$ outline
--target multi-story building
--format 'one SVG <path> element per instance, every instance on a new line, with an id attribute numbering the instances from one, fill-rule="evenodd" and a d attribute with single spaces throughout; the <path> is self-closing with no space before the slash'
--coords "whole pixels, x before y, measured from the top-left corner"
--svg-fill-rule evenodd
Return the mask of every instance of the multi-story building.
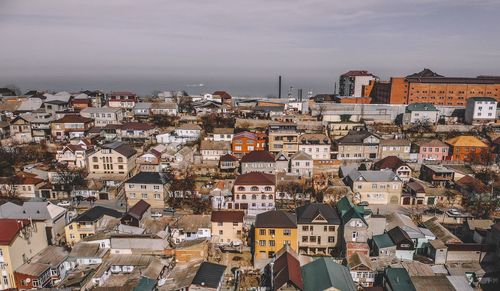
<path id="1" fill-rule="evenodd" d="M 483 164 L 488 162 L 490 158 L 489 147 L 487 144 L 476 137 L 472 136 L 467 136 L 459 136 L 449 139 L 445 141 L 450 148 L 450 152 L 448 158 L 452 160 L 478 163 Z"/>
<path id="2" fill-rule="evenodd" d="M 297 130 L 297 124 L 293 123 L 270 123 L 268 129 L 268 139 L 269 137 L 268 145 L 269 151 L 273 153 L 277 153 L 281 152 L 289 156 L 292 155 L 298 151 L 299 139 L 300 134 Z"/>
<path id="3" fill-rule="evenodd" d="M 69 144 L 65 146 L 61 149 L 57 151 L 56 155 L 56 159 L 58 163 L 67 164 L 71 168 L 86 168 L 87 164 L 88 155 L 93 151 L 93 146 L 81 140 L 78 144 Z"/>
<path id="4" fill-rule="evenodd" d="M 304 134 L 299 137 L 299 151 L 303 151 L 311 156 L 313 160 L 329 160 L 330 158 L 331 142 L 329 138 L 324 134 Z"/>
<path id="5" fill-rule="evenodd" d="M 234 135 L 234 129 L 232 128 L 214 128 L 212 133 L 210 134 L 209 135 L 209 139 L 215 141 L 221 141 L 232 142 Z"/>
<path id="6" fill-rule="evenodd" d="M 196 124 L 192 124 L 186 123 L 179 126 L 179 127 L 175 129 L 175 133 L 178 137 L 183 138 L 187 140 L 192 140 L 192 141 L 196 140 L 200 137 L 201 131 L 201 127 Z"/>
<path id="7" fill-rule="evenodd" d="M 341 225 L 341 221 L 336 210 L 332 206 L 321 203 L 314 203 L 299 207 L 296 210 L 298 233 L 298 248 L 299 253 L 328 255 L 332 253 L 337 245 L 338 239 L 339 228 Z"/>
<path id="8" fill-rule="evenodd" d="M 31 112 L 33 113 L 22 114 L 23 118 L 27 120 L 30 124 L 32 132 L 32 137 L 34 142 L 38 142 L 49 139 L 51 135 L 51 122 L 55 121 L 55 117 L 49 113 L 41 112 Z"/>
<path id="9" fill-rule="evenodd" d="M 391 156 L 396 156 L 402 159 L 402 160 L 406 160 L 410 159 L 411 145 L 411 141 L 404 139 L 389 139 L 387 140 L 380 140 L 379 147 L 379 151 L 378 158 L 382 159 Z"/>
<path id="10" fill-rule="evenodd" d="M 68 114 L 63 117 L 51 123 L 51 133 L 52 137 L 56 140 L 60 140 L 76 138 L 83 138 L 88 131 L 95 125 L 93 119 L 84 117 L 79 115 L 72 114 Z"/>
<path id="11" fill-rule="evenodd" d="M 353 281 L 357 284 L 364 287 L 372 287 L 374 283 L 377 272 L 376 267 L 372 263 L 370 257 L 364 254 L 360 253 L 355 253 L 347 258 L 347 264 L 349 268 Z"/>
<path id="12" fill-rule="evenodd" d="M 380 138 L 374 134 L 367 131 L 350 131 L 349 134 L 343 137 L 336 140 L 334 144 L 337 151 L 337 160 L 352 160 L 377 159 L 379 151 Z"/>
<path id="13" fill-rule="evenodd" d="M 136 150 L 123 142 L 115 142 L 106 144 L 88 156 L 88 170 L 90 174 L 109 175 L 114 175 L 122 177 L 126 177 L 135 167 L 135 162 L 137 154 Z"/>
<path id="14" fill-rule="evenodd" d="M 336 207 L 342 222 L 342 245 L 347 257 L 349 257 L 354 253 L 358 251 L 367 255 L 369 254 L 369 249 L 367 242 L 371 235 L 369 228 L 367 217 L 365 215 L 364 207 L 360 206 L 356 206 L 345 196 L 336 203 Z"/>
<path id="15" fill-rule="evenodd" d="M 221 157 L 222 156 L 231 152 L 231 146 L 230 142 L 224 141 L 220 141 L 202 140 L 200 144 L 200 152 L 202 156 L 202 160 L 205 164 L 205 162 L 218 162 Z"/>
<path id="16" fill-rule="evenodd" d="M 124 118 L 122 109 L 118 107 L 88 107 L 80 111 L 80 115 L 84 117 L 94 119 L 94 124 L 99 127 L 104 126 L 108 124 L 120 124 Z"/>
<path id="17" fill-rule="evenodd" d="M 447 159 L 449 152 L 449 146 L 437 139 L 433 139 L 431 140 L 421 140 L 413 142 L 413 147 L 412 151 L 417 153 L 417 159 L 420 163 L 425 160 L 430 160 L 441 161 Z"/>
<path id="18" fill-rule="evenodd" d="M 336 122 L 329 122 L 327 126 L 328 133 L 329 137 L 333 140 L 335 140 L 347 135 L 351 131 L 361 130 L 365 129 L 365 124 L 362 122 L 343 121 L 340 121 Z"/>
<path id="19" fill-rule="evenodd" d="M 403 125 L 411 125 L 416 123 L 427 124 L 431 125 L 437 123 L 439 118 L 439 110 L 431 103 L 412 103 L 407 106 L 404 114 L 403 115 Z"/>
<path id="20" fill-rule="evenodd" d="M 127 200 L 127 205 L 132 206 L 141 200 L 143 200 L 149 204 L 150 204 L 153 209 L 164 209 L 167 190 L 166 187 L 166 182 L 159 172 L 140 172 L 124 182 L 124 189 Z"/>
<path id="21" fill-rule="evenodd" d="M 252 172 L 260 172 L 270 174 L 274 174 L 276 170 L 276 164 L 274 156 L 266 150 L 260 150 L 254 151 L 248 153 L 243 156 L 240 162 L 241 166 L 241 173 L 244 174 Z"/>
<path id="22" fill-rule="evenodd" d="M 298 251 L 297 228 L 297 223 L 295 214 L 282 211 L 273 210 L 258 214 L 255 223 L 254 243 L 255 247 L 254 256 L 254 261 L 270 259 L 285 245 L 289 245 L 294 251 Z"/>
<path id="23" fill-rule="evenodd" d="M 246 132 L 241 132 L 234 135 L 232 141 L 232 152 L 237 155 L 243 155 L 249 153 L 253 151 L 258 151 L 265 150 L 266 144 L 266 133 L 256 133 L 245 131 Z"/>
<path id="24" fill-rule="evenodd" d="M 3 229 L 0 233 L 0 261 L 1 271 L 0 290 L 22 288 L 15 283 L 14 271 L 30 260 L 33 256 L 41 251 L 48 246 L 46 232 L 44 223 L 29 219 L 0 219 L 0 229 Z"/>
<path id="25" fill-rule="evenodd" d="M 369 84 L 370 81 L 377 81 L 380 79 L 367 71 L 360 70 L 362 71 L 350 71 L 341 75 L 339 79 L 339 96 L 346 96 L 359 97 L 363 96 L 363 87 Z"/>
<path id="26" fill-rule="evenodd" d="M 479 76 L 474 78 L 458 77 L 445 77 L 435 73 L 428 69 L 422 71 L 405 77 L 393 77 L 388 81 L 378 81 L 374 80 L 364 87 L 364 96 L 368 96 L 372 97 L 372 103 L 387 104 L 407 104 L 424 102 L 439 105 L 464 106 L 469 98 L 478 96 L 491 97 L 497 100 L 500 100 L 500 77 L 490 76 Z"/>
<path id="27" fill-rule="evenodd" d="M 454 178 L 454 171 L 451 170 L 441 165 L 427 165 L 423 164 L 420 170 L 420 179 L 428 182 L 435 186 L 439 186 L 444 187 L 453 182 Z"/>
<path id="28" fill-rule="evenodd" d="M 108 106 L 110 107 L 117 108 L 121 108 L 130 111 L 134 108 L 135 105 L 138 101 L 137 95 L 131 92 L 113 92 L 109 94 L 108 95 Z"/>
<path id="29" fill-rule="evenodd" d="M 345 177 L 344 181 L 351 189 L 355 193 L 354 196 L 356 200 L 368 202 L 370 204 L 399 204 L 401 199 L 403 184 L 402 180 L 391 170 L 379 171 L 365 171 L 353 170 Z"/>
<path id="30" fill-rule="evenodd" d="M 252 172 L 240 175 L 239 175 L 234 182 L 233 193 L 233 202 L 228 202 L 228 209 L 235 209 L 244 210 L 248 216 L 254 216 L 258 214 L 275 208 L 275 203 L 276 179 L 274 175 L 257 172 Z"/>
<path id="31" fill-rule="evenodd" d="M 228 245 L 240 245 L 244 242 L 243 235 L 243 226 L 244 212 L 235 210 L 231 211 L 227 210 L 228 211 L 213 211 L 211 215 L 211 223 L 212 241 L 217 244 Z"/>
<path id="32" fill-rule="evenodd" d="M 114 222 L 119 222 L 119 220 L 123 214 L 119 211 L 101 206 L 95 206 L 75 217 L 65 228 L 65 235 L 67 244 L 74 245 L 86 237 L 91 236 L 104 229 Z"/>
<path id="33" fill-rule="evenodd" d="M 143 142 L 149 139 L 151 139 L 155 130 L 155 127 L 147 123 L 141 122 L 128 122 L 121 125 L 118 129 L 117 133 L 120 140 L 134 141 L 139 142 Z"/>
<path id="34" fill-rule="evenodd" d="M 490 97 L 473 97 L 468 99 L 465 112 L 465 122 L 468 124 L 494 122 L 496 118 L 497 112 L 497 99 Z"/>
<path id="35" fill-rule="evenodd" d="M 313 158 L 308 154 L 304 152 L 300 151 L 296 153 L 290 158 L 290 173 L 294 174 L 295 175 L 307 178 L 311 178 L 312 177 L 313 169 Z"/>
<path id="36" fill-rule="evenodd" d="M 30 125 L 29 121 L 21 116 L 16 116 L 10 123 L 10 136 L 15 143 L 19 143 L 21 144 L 25 143 L 29 143 L 33 141 L 31 125 Z"/>
<path id="37" fill-rule="evenodd" d="M 178 112 L 178 106 L 176 103 L 172 102 L 153 102 L 151 108 L 151 113 L 153 116 L 156 115 L 160 115 L 177 116 Z"/>

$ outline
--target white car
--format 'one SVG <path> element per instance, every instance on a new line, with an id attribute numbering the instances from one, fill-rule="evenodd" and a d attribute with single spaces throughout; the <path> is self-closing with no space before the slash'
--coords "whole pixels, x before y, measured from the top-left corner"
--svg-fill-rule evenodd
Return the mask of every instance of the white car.
<path id="1" fill-rule="evenodd" d="M 164 215 L 160 212 L 153 212 L 152 214 L 151 212 L 151 217 L 154 218 L 160 218 Z"/>
<path id="2" fill-rule="evenodd" d="M 71 206 L 71 203 L 69 201 L 65 200 L 58 202 L 57 205 L 63 207 L 67 207 Z"/>

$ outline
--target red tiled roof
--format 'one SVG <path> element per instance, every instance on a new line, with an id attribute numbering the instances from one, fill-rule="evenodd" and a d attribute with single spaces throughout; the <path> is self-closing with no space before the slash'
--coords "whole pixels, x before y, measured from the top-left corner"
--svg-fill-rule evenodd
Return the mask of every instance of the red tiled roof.
<path id="1" fill-rule="evenodd" d="M 244 211 L 213 211 L 211 217 L 211 221 L 214 222 L 243 222 L 244 215 Z"/>
<path id="2" fill-rule="evenodd" d="M 238 176 L 235 181 L 234 185 L 275 185 L 275 181 L 276 181 L 275 175 L 262 173 L 260 172 L 251 172 L 249 173 L 243 174 Z"/>
<path id="3" fill-rule="evenodd" d="M 237 159 L 234 155 L 229 154 L 225 154 L 227 155 L 224 155 L 220 157 L 220 161 L 238 161 L 238 157 Z"/>
<path id="4" fill-rule="evenodd" d="M 342 76 L 347 76 L 351 77 L 360 76 L 371 76 L 375 77 L 374 75 L 365 70 L 351 70 L 353 71 L 349 71 L 346 73 L 342 74 Z"/>
<path id="5" fill-rule="evenodd" d="M 300 291 L 304 289 L 301 271 L 300 264 L 299 260 L 287 251 L 275 260 L 273 268 L 274 280 L 274 286 L 277 290 L 285 285 L 285 284 L 290 283 L 297 287 Z"/>
<path id="6" fill-rule="evenodd" d="M 54 121 L 53 123 L 89 123 L 93 121 L 93 119 L 84 117 L 80 115 L 70 114 L 68 114 L 66 115 L 60 119 Z"/>
<path id="7" fill-rule="evenodd" d="M 230 94 L 225 91 L 216 91 L 211 95 L 216 95 L 221 97 L 223 99 L 230 99 L 232 98 Z"/>
<path id="8" fill-rule="evenodd" d="M 0 219 L 0 245 L 10 245 L 10 244 L 17 236 L 17 235 L 22 229 L 30 224 L 30 221 L 25 219 L 21 220 L 15 219 Z"/>
<path id="9" fill-rule="evenodd" d="M 399 167 L 404 166 L 408 166 L 408 165 L 396 156 L 389 156 L 385 158 L 378 161 L 374 164 L 374 169 L 377 170 L 390 169 L 394 171 L 396 171 Z"/>

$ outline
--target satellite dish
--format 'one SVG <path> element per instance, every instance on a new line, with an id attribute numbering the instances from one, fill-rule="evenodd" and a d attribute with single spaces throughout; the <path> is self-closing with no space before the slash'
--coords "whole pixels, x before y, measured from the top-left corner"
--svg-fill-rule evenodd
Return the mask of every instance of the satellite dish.
<path id="1" fill-rule="evenodd" d="M 26 278 L 25 280 L 28 284 L 29 282 L 30 284 L 31 280 L 30 278 Z"/>

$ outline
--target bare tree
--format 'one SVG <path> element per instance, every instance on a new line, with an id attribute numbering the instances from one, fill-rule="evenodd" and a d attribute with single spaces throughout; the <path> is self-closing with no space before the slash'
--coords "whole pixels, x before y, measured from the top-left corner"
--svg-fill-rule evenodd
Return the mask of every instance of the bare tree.
<path id="1" fill-rule="evenodd" d="M 293 203 L 294 207 L 297 207 L 297 194 L 302 193 L 303 191 L 303 186 L 301 183 L 294 181 L 290 182 L 283 182 L 278 184 L 277 187 L 277 191 L 279 192 L 283 192 L 291 196 Z"/>
<path id="2" fill-rule="evenodd" d="M 57 180 L 57 184 L 61 185 L 61 189 L 68 194 L 68 197 L 71 196 L 71 192 L 75 189 L 76 186 L 82 186 L 86 185 L 86 179 L 85 181 L 86 174 L 83 169 L 74 169 L 70 168 L 67 164 L 57 164 L 56 166 Z"/>

